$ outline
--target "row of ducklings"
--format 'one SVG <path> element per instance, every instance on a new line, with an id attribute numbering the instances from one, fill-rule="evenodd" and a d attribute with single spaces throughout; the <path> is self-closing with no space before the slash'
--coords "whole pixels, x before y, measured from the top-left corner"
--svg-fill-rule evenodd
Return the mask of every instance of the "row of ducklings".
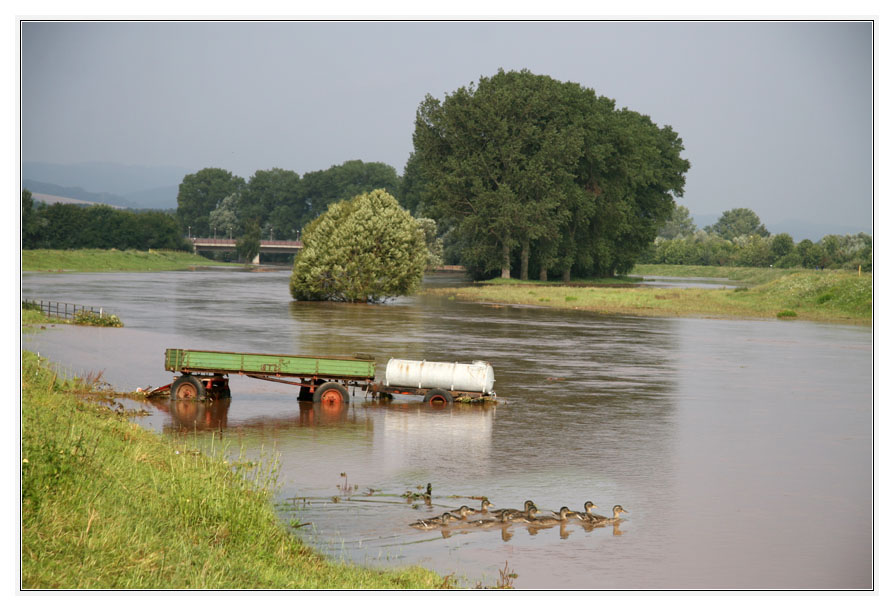
<path id="1" fill-rule="evenodd" d="M 533 526 L 552 526 L 564 523 L 570 519 L 576 519 L 588 525 L 603 526 L 620 522 L 620 513 L 628 513 L 619 505 L 614 505 L 612 518 L 592 513 L 593 509 L 599 508 L 589 500 L 585 503 L 583 512 L 574 511 L 564 506 L 557 512 L 542 513 L 531 500 L 525 501 L 523 510 L 513 509 L 491 509 L 495 506 L 486 499 L 482 499 L 481 510 L 474 510 L 465 505 L 455 510 L 445 512 L 438 516 L 418 520 L 410 525 L 415 528 L 426 529 L 442 528 L 454 526 L 477 526 L 484 527 L 518 522 Z M 468 519 L 473 514 L 481 515 L 476 519 Z"/>

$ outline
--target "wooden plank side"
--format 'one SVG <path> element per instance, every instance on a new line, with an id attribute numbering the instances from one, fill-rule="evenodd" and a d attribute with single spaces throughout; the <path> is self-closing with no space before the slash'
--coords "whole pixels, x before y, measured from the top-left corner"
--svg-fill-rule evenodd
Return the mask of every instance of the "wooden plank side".
<path id="1" fill-rule="evenodd" d="M 218 352 L 217 351 L 169 350 L 166 354 L 166 368 L 172 370 L 188 369 L 193 371 L 257 373 L 269 375 L 346 377 L 363 378 L 372 378 L 375 374 L 375 361 L 348 357 L 321 357 L 290 355 Z M 178 351 L 182 356 L 174 369 L 172 359 L 168 359 L 167 355 Z"/>

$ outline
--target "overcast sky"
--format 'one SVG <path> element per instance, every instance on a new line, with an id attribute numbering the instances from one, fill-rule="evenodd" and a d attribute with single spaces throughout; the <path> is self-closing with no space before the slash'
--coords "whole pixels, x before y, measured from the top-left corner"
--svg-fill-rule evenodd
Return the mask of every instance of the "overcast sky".
<path id="1" fill-rule="evenodd" d="M 439 98 L 500 69 L 524 69 L 584 85 L 679 132 L 692 165 L 682 203 L 696 216 L 739 207 L 753 208 L 766 224 L 796 218 L 870 230 L 872 221 L 873 71 L 872 24 L 867 22 L 639 22 L 241 22 L 23 23 L 22 28 L 22 160 L 48 162 L 106 161 L 140 165 L 175 165 L 194 171 L 206 167 L 222 167 L 248 179 L 256 170 L 278 167 L 305 173 L 356 159 L 389 163 L 401 174 L 411 149 L 415 110 L 427 93 Z"/>

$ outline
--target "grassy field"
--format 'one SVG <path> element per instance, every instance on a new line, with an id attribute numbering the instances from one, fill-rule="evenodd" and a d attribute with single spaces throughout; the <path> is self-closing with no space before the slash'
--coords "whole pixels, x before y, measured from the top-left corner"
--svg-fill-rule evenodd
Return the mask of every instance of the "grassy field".
<path id="1" fill-rule="evenodd" d="M 432 293 L 449 295 L 456 298 L 503 304 L 518 304 L 591 311 L 608 314 L 648 316 L 738 318 L 778 318 L 859 324 L 872 324 L 872 275 L 846 271 L 782 270 L 757 270 L 753 272 L 742 272 L 736 279 L 741 282 L 758 284 L 733 290 L 680 288 L 646 288 L 599 285 L 593 286 L 511 282 L 487 283 L 455 289 L 428 289 Z M 731 277 L 729 268 L 696 267 L 694 275 L 700 277 Z M 660 273 L 640 265 L 634 274 L 687 276 L 680 270 L 670 274 L 665 268 Z M 725 270 L 727 274 L 720 276 L 717 270 Z"/>
<path id="2" fill-rule="evenodd" d="M 126 271 L 162 271 L 179 270 L 205 266 L 233 266 L 238 264 L 217 262 L 194 254 L 181 251 L 151 250 L 147 251 L 125 250 L 127 251 L 92 249 L 66 250 L 38 250 L 22 250 L 22 271 L 39 271 L 60 272 L 64 271 L 81 272 Z"/>
<path id="3" fill-rule="evenodd" d="M 271 501 L 276 472 L 275 460 L 252 463 L 242 459 L 226 461 L 224 447 L 202 452 L 186 436 L 174 439 L 161 436 L 130 422 L 114 399 L 100 400 L 83 381 L 61 379 L 32 353 L 22 352 L 22 558 L 22 588 L 107 589 L 276 589 L 309 588 L 348 589 L 436 588 L 451 584 L 448 579 L 421 568 L 390 571 L 369 570 L 327 560 L 297 540 L 275 516 Z"/>

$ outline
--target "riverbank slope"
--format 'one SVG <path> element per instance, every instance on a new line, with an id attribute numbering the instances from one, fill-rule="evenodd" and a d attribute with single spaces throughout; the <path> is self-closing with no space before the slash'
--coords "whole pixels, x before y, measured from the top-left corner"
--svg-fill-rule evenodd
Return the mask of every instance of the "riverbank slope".
<path id="1" fill-rule="evenodd" d="M 146 430 L 131 422 L 113 397 L 100 397 L 84 381 L 60 379 L 37 354 L 22 352 L 22 558 L 22 588 L 105 589 L 279 589 L 310 588 L 345 589 L 438 588 L 448 583 L 443 577 L 418 567 L 395 571 L 374 571 L 330 561 L 297 540 L 276 517 L 270 500 L 275 482 L 275 462 L 228 461 L 224 449 L 211 455 L 199 450 L 189 436 L 170 438 Z"/>
<path id="2" fill-rule="evenodd" d="M 520 282 L 478 283 L 473 286 L 447 289 L 429 289 L 429 293 L 447 295 L 461 299 L 499 304 L 529 305 L 565 309 L 584 310 L 607 314 L 645 316 L 738 318 L 776 318 L 872 325 L 872 274 L 838 270 L 778 270 L 780 272 L 751 276 L 764 283 L 735 289 L 655 288 L 606 284 L 584 285 L 580 283 L 565 285 L 557 283 L 532 283 Z M 701 271 L 703 277 L 712 275 L 707 268 Z"/>
<path id="3" fill-rule="evenodd" d="M 38 249 L 22 251 L 22 271 L 63 272 L 141 271 L 171 271 L 210 266 L 239 266 L 239 264 L 218 262 L 198 255 L 182 251 L 154 250 L 145 251 L 129 250 L 122 251 L 114 249 L 107 250 L 97 249 L 55 250 Z"/>

